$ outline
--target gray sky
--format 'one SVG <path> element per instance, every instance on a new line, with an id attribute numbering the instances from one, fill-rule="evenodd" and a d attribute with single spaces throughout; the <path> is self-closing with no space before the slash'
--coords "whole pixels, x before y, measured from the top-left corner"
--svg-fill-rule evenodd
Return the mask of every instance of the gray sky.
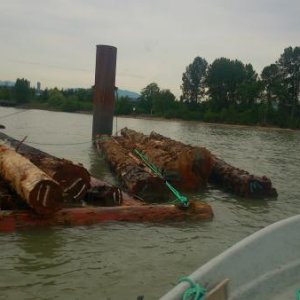
<path id="1" fill-rule="evenodd" d="M 180 93 L 181 76 L 187 65 L 191 63 L 196 56 L 204 57 L 210 64 L 218 57 L 236 58 L 245 63 L 251 63 L 259 74 L 263 67 L 276 61 L 287 46 L 300 46 L 300 0 L 294 0 L 140 0 L 0 0 L 0 80 L 16 80 L 16 78 L 27 78 L 33 84 L 40 80 L 43 88 L 56 86 L 60 88 L 77 87 L 90 87 L 94 82 L 96 44 L 112 45 L 118 47 L 116 86 L 138 92 L 150 82 L 157 82 L 160 87 L 169 89 L 179 97 Z"/>

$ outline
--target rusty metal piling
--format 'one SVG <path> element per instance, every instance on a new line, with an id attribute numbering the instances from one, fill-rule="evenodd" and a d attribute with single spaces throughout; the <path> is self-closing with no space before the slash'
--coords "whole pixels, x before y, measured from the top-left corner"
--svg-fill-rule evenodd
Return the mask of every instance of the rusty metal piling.
<path id="1" fill-rule="evenodd" d="M 104 134 L 111 135 L 113 127 L 113 117 L 115 101 L 115 86 L 116 66 L 116 62 L 117 48 L 112 46 L 104 45 L 97 45 L 96 59 L 95 82 L 93 100 L 93 124 L 92 135 L 94 139 L 98 134 Z"/>

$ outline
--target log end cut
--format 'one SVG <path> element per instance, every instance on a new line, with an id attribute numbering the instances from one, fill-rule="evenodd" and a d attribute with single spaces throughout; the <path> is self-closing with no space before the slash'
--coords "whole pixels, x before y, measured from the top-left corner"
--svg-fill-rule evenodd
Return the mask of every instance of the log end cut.
<path id="1" fill-rule="evenodd" d="M 28 204 L 33 207 L 36 213 L 42 215 L 49 215 L 54 213 L 62 208 L 62 191 L 59 185 L 52 181 L 48 180 L 44 180 L 37 183 L 34 188 L 31 192 L 28 200 Z"/>
<path id="2" fill-rule="evenodd" d="M 65 197 L 73 201 L 78 201 L 84 198 L 87 192 L 90 187 L 90 174 L 86 169 L 79 165 L 74 164 L 68 161 L 62 160 L 65 162 L 61 164 L 61 167 L 57 169 L 55 173 L 53 173 L 53 179 L 59 183 L 63 190 Z"/>

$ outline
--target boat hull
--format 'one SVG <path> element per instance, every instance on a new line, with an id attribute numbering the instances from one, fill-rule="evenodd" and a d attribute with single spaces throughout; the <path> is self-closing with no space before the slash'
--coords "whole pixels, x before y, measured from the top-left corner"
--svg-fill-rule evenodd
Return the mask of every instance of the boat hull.
<path id="1" fill-rule="evenodd" d="M 239 242 L 201 267 L 189 276 L 193 281 L 210 290 L 225 279 L 229 279 L 228 290 L 228 300 L 279 299 L 295 299 L 295 286 L 300 287 L 300 240 L 299 236 L 300 228 L 300 215 L 298 215 L 270 225 Z M 160 299 L 163 300 L 171 300 L 182 299 L 182 295 L 189 285 L 186 283 L 180 283 Z M 285 298 L 278 298 L 278 295 L 285 295 Z"/>

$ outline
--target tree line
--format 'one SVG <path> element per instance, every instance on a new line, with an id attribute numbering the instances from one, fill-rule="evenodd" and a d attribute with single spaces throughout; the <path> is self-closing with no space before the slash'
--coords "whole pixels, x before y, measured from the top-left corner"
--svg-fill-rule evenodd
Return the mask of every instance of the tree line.
<path id="1" fill-rule="evenodd" d="M 30 87 L 30 83 L 27 79 L 23 78 L 22 79 L 18 78 L 14 86 L 12 87 L 0 87 L 0 100 L 5 100 L 10 101 L 14 104 L 19 106 L 43 109 L 47 109 L 70 112 L 81 111 L 92 111 L 92 88 L 88 89 L 60 89 L 56 88 L 50 89 L 45 89 L 41 91 Z"/>
<path id="2" fill-rule="evenodd" d="M 206 59 L 198 56 L 187 67 L 182 76 L 181 95 L 179 100 L 168 90 L 161 90 L 156 83 L 148 84 L 141 92 L 140 101 L 133 103 L 126 99 L 120 99 L 117 108 L 117 112 L 123 114 L 129 113 L 148 114 L 169 118 L 179 118 L 189 120 L 198 120 L 209 122 L 256 125 L 273 125 L 281 127 L 300 128 L 300 104 L 299 99 L 300 77 L 300 47 L 287 47 L 276 62 L 264 68 L 259 76 L 251 64 L 245 64 L 237 59 L 233 60 L 223 57 L 216 59 L 209 65 Z"/>
<path id="3" fill-rule="evenodd" d="M 225 57 L 217 58 L 210 65 L 204 57 L 197 56 L 186 68 L 182 76 L 181 95 L 178 100 L 169 89 L 162 89 L 154 81 L 141 90 L 139 99 L 131 99 L 127 97 L 117 97 L 115 108 L 115 115 L 148 115 L 169 118 L 178 118 L 188 120 L 197 120 L 207 122 L 214 122 L 236 124 L 261 125 L 273 125 L 281 127 L 300 128 L 300 104 L 299 100 L 300 76 L 300 47 L 289 47 L 284 49 L 277 61 L 265 67 L 259 75 L 250 63 L 246 64 L 237 59 L 233 60 Z M 4 87 L 0 88 L 0 99 L 14 100 L 17 104 L 46 109 L 53 109 L 67 111 L 92 111 L 93 89 L 76 89 L 60 90 L 56 88 L 43 90 L 39 93 L 34 89 L 30 87 L 30 81 L 24 79 L 17 79 L 14 88 Z"/>

